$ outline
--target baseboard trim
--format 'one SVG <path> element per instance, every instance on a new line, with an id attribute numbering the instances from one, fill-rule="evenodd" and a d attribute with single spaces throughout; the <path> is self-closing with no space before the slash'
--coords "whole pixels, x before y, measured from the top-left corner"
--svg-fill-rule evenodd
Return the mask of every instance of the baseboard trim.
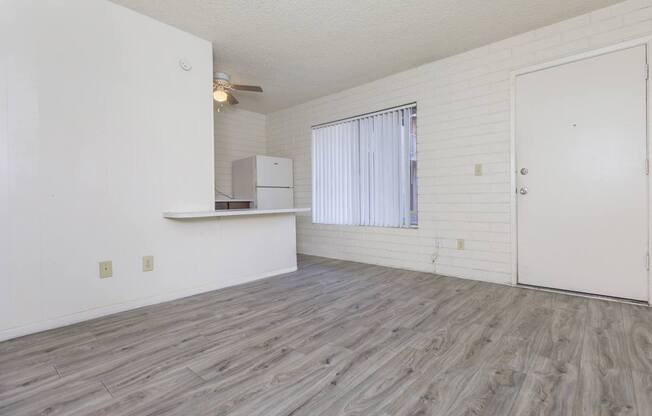
<path id="1" fill-rule="evenodd" d="M 235 285 L 226 286 L 213 283 L 184 289 L 148 297 L 136 299 L 125 302 L 94 308 L 73 313 L 46 320 L 7 329 L 0 331 L 0 341 L 3 341 L 48 330 L 66 326 L 77 323 L 113 314 L 177 299 L 215 290 L 246 283 L 296 271 L 297 267 L 292 267 L 275 270 L 244 278 L 242 282 Z"/>

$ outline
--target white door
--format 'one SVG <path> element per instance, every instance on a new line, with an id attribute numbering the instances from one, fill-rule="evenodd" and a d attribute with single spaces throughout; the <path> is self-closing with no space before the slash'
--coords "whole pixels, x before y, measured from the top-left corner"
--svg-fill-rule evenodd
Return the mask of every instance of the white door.
<path id="1" fill-rule="evenodd" d="M 646 160 L 646 46 L 638 46 L 525 74 L 516 77 L 515 114 L 516 167 L 517 171 L 517 230 L 518 282 L 524 284 L 647 301 L 646 257 L 648 250 L 648 222 Z"/>
<path id="2" fill-rule="evenodd" d="M 259 187 L 257 190 L 257 209 L 279 209 L 292 208 L 294 207 L 293 192 L 293 188 L 271 188 Z"/>
<path id="3" fill-rule="evenodd" d="M 272 187 L 293 187 L 293 164 L 291 159 L 285 158 L 265 156 L 256 156 L 257 186 Z"/>

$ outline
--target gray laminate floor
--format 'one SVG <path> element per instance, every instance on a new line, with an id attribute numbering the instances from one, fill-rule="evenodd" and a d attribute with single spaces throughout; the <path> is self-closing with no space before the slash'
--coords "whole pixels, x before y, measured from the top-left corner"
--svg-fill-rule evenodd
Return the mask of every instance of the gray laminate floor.
<path id="1" fill-rule="evenodd" d="M 51 331 L 0 343 L 0 415 L 7 415 L 313 415 L 652 415 L 652 308 L 568 296 L 302 255 L 298 272 L 102 318 Z"/>

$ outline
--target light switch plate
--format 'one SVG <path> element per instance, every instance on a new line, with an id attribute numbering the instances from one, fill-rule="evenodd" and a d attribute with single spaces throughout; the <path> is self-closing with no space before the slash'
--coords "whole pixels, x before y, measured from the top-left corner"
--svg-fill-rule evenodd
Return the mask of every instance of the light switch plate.
<path id="1" fill-rule="evenodd" d="M 458 250 L 464 250 L 465 246 L 465 241 L 462 239 L 457 239 L 457 245 L 456 245 Z"/>
<path id="2" fill-rule="evenodd" d="M 482 164 L 475 164 L 474 167 L 474 175 L 477 176 L 482 176 L 483 173 Z"/>
<path id="3" fill-rule="evenodd" d="M 108 260 L 109 261 L 103 261 L 99 262 L 99 266 L 100 278 L 103 278 L 101 279 L 112 277 L 112 261 Z"/>
<path id="4" fill-rule="evenodd" d="M 151 256 L 143 256 L 142 259 L 142 271 L 144 272 L 153 271 L 154 267 L 154 257 L 150 255 Z"/>

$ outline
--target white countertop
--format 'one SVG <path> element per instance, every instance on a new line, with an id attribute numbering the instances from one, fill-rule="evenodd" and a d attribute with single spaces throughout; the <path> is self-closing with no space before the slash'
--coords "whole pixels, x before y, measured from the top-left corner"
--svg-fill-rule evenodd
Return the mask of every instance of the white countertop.
<path id="1" fill-rule="evenodd" d="M 203 218 L 224 217 L 241 216 L 264 215 L 283 214 L 305 212 L 309 212 L 311 208 L 291 208 L 287 209 L 238 209 L 228 210 L 184 212 L 164 212 L 162 217 L 170 219 L 194 219 Z"/>

